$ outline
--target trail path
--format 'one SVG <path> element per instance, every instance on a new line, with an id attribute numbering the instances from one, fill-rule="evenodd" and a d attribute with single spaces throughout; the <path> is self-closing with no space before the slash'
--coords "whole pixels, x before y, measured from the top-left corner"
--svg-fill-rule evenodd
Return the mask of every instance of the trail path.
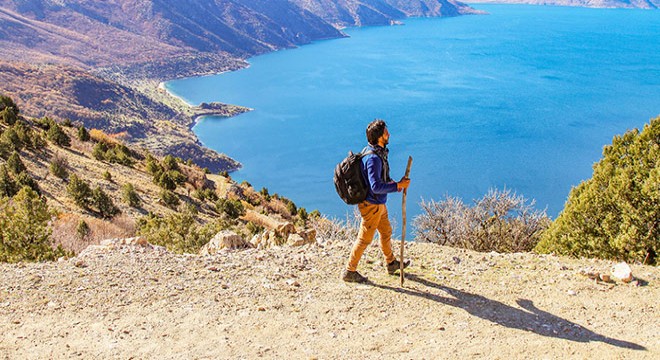
<path id="1" fill-rule="evenodd" d="M 371 246 L 360 263 L 360 271 L 372 280 L 368 285 L 345 284 L 338 278 L 349 251 L 349 244 L 256 250 L 231 251 L 208 257 L 175 255 L 156 248 L 128 246 L 114 249 L 90 248 L 76 258 L 56 263 L 0 265 L 0 358 L 15 359 L 73 358 L 170 359 L 251 359 L 258 358 L 323 359 L 389 358 L 400 359 L 482 358 L 499 359 L 525 358 L 660 359 L 660 267 L 632 266 L 641 285 L 597 283 L 582 274 L 586 272 L 609 272 L 612 262 L 523 254 L 485 254 L 427 244 L 407 244 L 406 255 L 415 263 L 406 272 L 406 284 L 401 290 L 398 276 L 388 276 L 380 263 L 379 249 Z"/>

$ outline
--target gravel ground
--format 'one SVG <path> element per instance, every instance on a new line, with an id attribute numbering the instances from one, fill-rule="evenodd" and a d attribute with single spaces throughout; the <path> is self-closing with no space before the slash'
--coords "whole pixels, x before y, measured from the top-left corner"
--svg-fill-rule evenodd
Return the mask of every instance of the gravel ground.
<path id="1" fill-rule="evenodd" d="M 402 288 L 398 276 L 386 275 L 377 246 L 369 247 L 358 269 L 371 280 L 369 284 L 346 284 L 338 278 L 350 251 L 348 242 L 261 250 L 232 250 L 209 256 L 175 255 L 155 246 L 92 246 L 75 258 L 54 263 L 0 264 L 0 358 L 15 359 L 75 358 L 90 359 L 218 359 L 290 358 L 311 359 L 391 358 L 399 359 L 480 358 L 500 359 L 521 358 L 660 359 L 659 267 L 632 266 L 637 281 L 605 283 L 589 278 L 588 273 L 609 273 L 614 262 L 526 254 L 480 253 L 428 244 L 408 243 L 405 256 L 413 260 Z"/>

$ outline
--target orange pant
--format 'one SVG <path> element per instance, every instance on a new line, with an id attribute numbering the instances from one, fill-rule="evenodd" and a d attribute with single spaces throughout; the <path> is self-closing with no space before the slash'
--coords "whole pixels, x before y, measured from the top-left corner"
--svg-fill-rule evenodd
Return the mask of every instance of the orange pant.
<path id="1" fill-rule="evenodd" d="M 372 241 L 377 229 L 379 233 L 381 248 L 387 264 L 395 260 L 395 257 L 393 253 L 391 241 L 392 229 L 388 216 L 387 208 L 385 204 L 372 204 L 366 201 L 359 204 L 358 207 L 362 218 L 358 236 L 356 241 L 353 247 L 347 267 L 348 271 L 356 271 L 359 262 L 365 250 Z"/>

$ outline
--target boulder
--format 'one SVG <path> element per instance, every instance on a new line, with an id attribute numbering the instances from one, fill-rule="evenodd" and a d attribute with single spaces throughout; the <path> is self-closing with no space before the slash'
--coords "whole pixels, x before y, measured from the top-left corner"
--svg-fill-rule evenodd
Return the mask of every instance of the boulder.
<path id="1" fill-rule="evenodd" d="M 257 212 L 252 210 L 247 210 L 245 214 L 240 218 L 245 221 L 250 221 L 267 229 L 274 231 L 284 239 L 287 239 L 290 234 L 295 233 L 295 227 L 293 223 L 285 221 L 281 221 L 268 216 Z"/>
<path id="2" fill-rule="evenodd" d="M 289 234 L 286 245 L 291 246 L 301 246 L 306 244 L 305 240 L 301 235 L 293 233 L 295 234 Z"/>
<path id="3" fill-rule="evenodd" d="M 287 245 L 292 246 L 300 246 L 308 244 L 312 244 L 316 243 L 316 233 L 314 229 L 309 231 L 305 231 L 298 233 L 290 234 L 287 239 Z"/>
<path id="4" fill-rule="evenodd" d="M 316 238 L 317 234 L 316 230 L 312 229 L 308 230 L 299 232 L 300 235 L 305 239 L 306 243 L 307 243 L 311 244 L 316 243 Z"/>
<path id="5" fill-rule="evenodd" d="M 223 249 L 232 249 L 249 247 L 252 246 L 239 235 L 232 231 L 227 230 L 223 230 L 218 233 L 206 244 L 200 249 L 199 254 L 202 255 L 207 255 L 214 254 Z"/>
<path id="6" fill-rule="evenodd" d="M 612 277 L 620 280 L 626 283 L 628 283 L 632 281 L 633 280 L 633 276 L 632 271 L 629 265 L 625 262 L 620 262 L 622 263 L 616 264 L 613 268 L 612 273 Z"/>

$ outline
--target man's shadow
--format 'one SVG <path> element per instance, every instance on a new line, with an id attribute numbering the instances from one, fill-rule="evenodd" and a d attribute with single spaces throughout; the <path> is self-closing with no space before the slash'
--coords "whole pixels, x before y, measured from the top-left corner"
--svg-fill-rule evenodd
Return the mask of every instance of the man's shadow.
<path id="1" fill-rule="evenodd" d="M 593 341 L 598 341 L 619 347 L 637 350 L 646 350 L 646 347 L 630 342 L 611 338 L 598 334 L 579 325 L 539 309 L 535 307 L 531 300 L 518 299 L 517 304 L 525 310 L 514 307 L 474 294 L 437 284 L 412 274 L 406 274 L 406 279 L 428 287 L 438 289 L 450 295 L 446 297 L 430 293 L 403 288 L 398 288 L 369 282 L 370 285 L 381 288 L 424 298 L 462 309 L 473 315 L 506 327 L 532 332 L 540 335 L 585 343 Z"/>

